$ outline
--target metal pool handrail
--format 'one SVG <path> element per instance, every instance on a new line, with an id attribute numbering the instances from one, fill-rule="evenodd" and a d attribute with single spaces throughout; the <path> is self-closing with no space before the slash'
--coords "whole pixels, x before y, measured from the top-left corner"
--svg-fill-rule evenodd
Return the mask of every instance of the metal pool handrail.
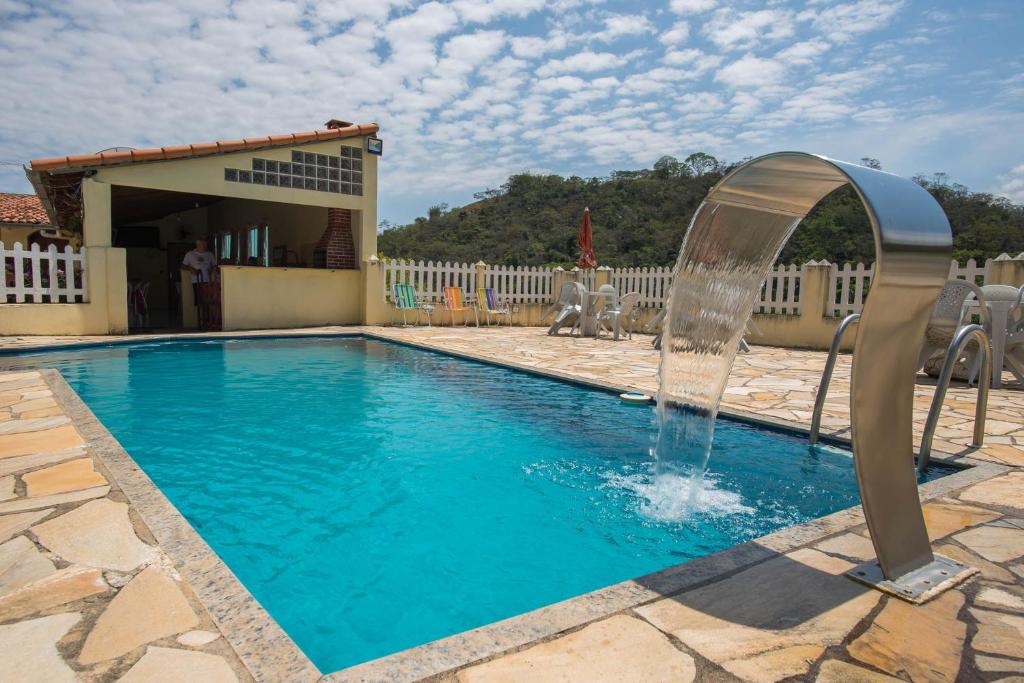
<path id="1" fill-rule="evenodd" d="M 832 341 L 815 400 L 813 411 L 809 438 L 812 445 L 818 442 L 822 412 L 828 389 L 833 372 L 840 346 L 841 340 L 847 328 L 861 319 L 861 313 L 854 313 L 849 315 L 841 321 L 837 328 Z"/>
<path id="2" fill-rule="evenodd" d="M 982 366 L 978 381 L 978 392 L 972 446 L 978 447 L 983 444 L 989 389 L 991 378 L 992 353 L 988 336 L 981 325 L 972 324 L 959 329 L 948 347 L 945 359 L 936 384 L 936 389 L 924 429 L 917 465 L 918 472 L 922 472 L 929 464 L 932 441 L 946 393 L 954 367 L 964 347 L 972 340 L 977 342 L 982 356 Z"/>

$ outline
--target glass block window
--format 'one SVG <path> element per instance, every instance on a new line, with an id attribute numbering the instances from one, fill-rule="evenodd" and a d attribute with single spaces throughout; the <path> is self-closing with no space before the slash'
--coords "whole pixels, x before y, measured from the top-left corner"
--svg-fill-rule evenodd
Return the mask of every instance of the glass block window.
<path id="1" fill-rule="evenodd" d="M 362 152 L 361 147 L 341 146 L 338 156 L 292 150 L 290 162 L 258 158 L 253 159 L 251 169 L 240 169 L 226 168 L 224 172 L 226 181 L 286 188 L 294 188 L 312 191 L 338 193 L 359 196 L 363 195 Z"/>

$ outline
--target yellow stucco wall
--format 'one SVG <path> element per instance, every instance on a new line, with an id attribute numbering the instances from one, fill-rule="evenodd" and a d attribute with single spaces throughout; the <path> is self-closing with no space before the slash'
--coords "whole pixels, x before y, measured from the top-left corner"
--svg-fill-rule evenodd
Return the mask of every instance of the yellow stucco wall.
<path id="1" fill-rule="evenodd" d="M 0 335 L 97 335 L 126 333 L 128 328 L 127 317 L 127 285 L 125 261 L 125 250 L 116 248 L 90 247 L 85 249 L 88 302 L 79 304 L 44 303 L 34 304 L 0 304 Z"/>
<path id="2" fill-rule="evenodd" d="M 297 327 L 336 324 L 357 324 L 361 322 L 362 279 L 359 271 L 300 268 L 271 268 L 240 266 L 226 266 L 221 268 L 223 330 Z"/>
<path id="3" fill-rule="evenodd" d="M 27 248 L 28 246 L 28 236 L 33 232 L 39 229 L 40 226 L 27 226 L 8 224 L 0 224 L 0 242 L 4 243 L 6 247 L 10 248 L 16 243 L 20 243 Z"/>

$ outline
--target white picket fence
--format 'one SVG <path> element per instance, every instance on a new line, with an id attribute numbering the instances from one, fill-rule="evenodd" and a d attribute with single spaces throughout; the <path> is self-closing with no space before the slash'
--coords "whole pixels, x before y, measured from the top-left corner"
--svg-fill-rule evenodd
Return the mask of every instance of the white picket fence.
<path id="1" fill-rule="evenodd" d="M 640 306 L 650 308 L 660 308 L 663 302 L 668 297 L 672 276 L 672 268 L 650 268 L 635 268 L 613 269 L 611 275 L 611 283 L 621 293 L 640 292 Z"/>
<path id="2" fill-rule="evenodd" d="M 834 304 L 831 314 L 835 317 L 844 317 L 852 313 L 861 313 L 869 289 L 874 270 L 874 263 L 867 266 L 859 262 L 855 267 L 846 262 L 841 269 L 837 264 L 831 264 L 830 292 L 828 300 Z M 951 261 L 948 279 L 959 279 L 970 280 L 982 287 L 989 278 L 990 263 L 995 259 L 989 259 L 983 265 L 978 265 L 975 259 L 969 259 L 963 267 L 955 260 Z"/>
<path id="3" fill-rule="evenodd" d="M 0 282 L 0 303 L 82 303 L 87 301 L 86 264 L 83 252 L 75 252 L 68 244 L 62 252 L 52 245 L 44 251 L 35 243 L 28 251 L 18 242 L 10 249 L 0 242 L 0 261 L 3 265 L 4 274 Z"/>
<path id="4" fill-rule="evenodd" d="M 484 282 L 483 287 L 493 288 L 499 297 L 511 303 L 537 303 L 546 304 L 551 302 L 553 297 L 552 289 L 553 277 L 553 270 L 534 267 L 493 266 L 487 265 L 484 271 Z"/>
<path id="5" fill-rule="evenodd" d="M 440 301 L 443 297 L 443 289 L 447 286 L 459 286 L 468 295 L 476 291 L 476 265 L 464 263 L 434 262 L 395 260 L 386 260 L 381 262 L 384 268 L 385 282 L 385 297 L 389 299 L 393 296 L 393 285 L 398 284 L 412 284 L 416 290 L 417 295 L 435 301 Z"/>
<path id="6" fill-rule="evenodd" d="M 440 302 L 444 286 L 460 286 L 467 295 L 473 294 L 478 286 L 493 288 L 499 297 L 511 303 L 550 303 L 557 293 L 553 291 L 554 269 L 536 267 L 484 266 L 483 282 L 478 283 L 476 265 L 396 260 L 384 260 L 386 297 L 390 297 L 393 283 L 412 283 L 420 296 Z M 804 265 L 775 265 L 763 285 L 754 308 L 754 313 L 780 315 L 799 315 L 801 310 L 801 281 L 804 275 Z M 828 264 L 831 270 L 828 300 L 834 303 L 829 315 L 840 317 L 862 310 L 874 271 L 874 264 L 847 264 Z M 621 293 L 636 292 L 641 294 L 640 307 L 660 308 L 669 294 L 672 278 L 671 268 L 659 267 L 610 269 L 610 283 Z M 981 286 L 988 278 L 991 259 L 980 265 L 972 258 L 962 267 L 955 259 L 951 262 L 949 278 L 970 279 Z M 597 270 L 573 270 L 568 273 L 569 278 L 582 283 L 589 289 L 596 289 Z"/>

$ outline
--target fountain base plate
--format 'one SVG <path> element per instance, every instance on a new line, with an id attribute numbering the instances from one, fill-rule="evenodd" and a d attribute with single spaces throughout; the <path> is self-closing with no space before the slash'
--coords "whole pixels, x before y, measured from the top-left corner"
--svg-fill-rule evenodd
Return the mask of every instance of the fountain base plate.
<path id="1" fill-rule="evenodd" d="M 980 570 L 939 554 L 934 554 L 934 560 L 927 565 L 907 573 L 893 580 L 885 579 L 880 566 L 876 560 L 860 565 L 845 574 L 852 579 L 914 604 L 921 604 L 964 581 Z"/>

